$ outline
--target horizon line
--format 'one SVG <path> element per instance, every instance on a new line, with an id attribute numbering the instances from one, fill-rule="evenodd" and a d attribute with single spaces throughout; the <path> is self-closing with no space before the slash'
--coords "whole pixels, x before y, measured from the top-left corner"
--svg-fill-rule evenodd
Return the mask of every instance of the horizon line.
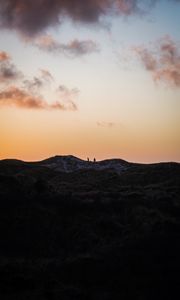
<path id="1" fill-rule="evenodd" d="M 90 159 L 87 155 L 87 159 L 84 159 L 75 155 L 71 154 L 66 154 L 60 155 L 58 154 L 50 156 L 40 159 L 30 160 L 26 160 L 19 158 L 12 157 L 4 158 L 0 158 L 0 161 L 7 160 L 13 160 L 20 161 L 26 163 L 32 163 L 41 162 L 48 159 L 58 157 L 73 157 L 77 159 L 79 159 L 85 162 L 87 161 L 88 163 L 88 158 L 89 158 L 89 162 L 93 162 L 94 158 L 95 158 L 97 163 L 100 162 L 108 160 L 122 160 L 128 163 L 139 164 L 149 164 L 166 163 L 180 163 L 180 161 L 165 160 L 161 160 L 148 162 L 130 161 L 123 158 L 117 157 L 106 158 L 98 160 L 95 156 L 91 159 Z"/>

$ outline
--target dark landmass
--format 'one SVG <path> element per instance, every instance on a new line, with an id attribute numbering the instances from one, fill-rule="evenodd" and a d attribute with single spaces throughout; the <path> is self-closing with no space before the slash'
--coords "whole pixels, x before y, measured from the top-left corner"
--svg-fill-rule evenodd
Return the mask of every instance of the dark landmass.
<path id="1" fill-rule="evenodd" d="M 72 156 L 61 157 L 57 156 L 40 162 L 29 163 L 16 160 L 0 160 L 0 299 L 36 300 L 57 299 L 64 300 L 85 299 L 89 300 L 132 299 L 144 300 L 159 299 L 178 299 L 180 283 L 180 163 L 163 163 L 146 165 L 129 163 L 122 160 L 107 160 L 100 162 L 86 162 Z"/>

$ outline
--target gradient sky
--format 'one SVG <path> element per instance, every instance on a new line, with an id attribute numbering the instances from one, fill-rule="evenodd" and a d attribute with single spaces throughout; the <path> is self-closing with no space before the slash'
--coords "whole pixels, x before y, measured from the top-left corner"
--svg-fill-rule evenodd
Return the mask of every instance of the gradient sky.
<path id="1" fill-rule="evenodd" d="M 0 159 L 9 158 L 16 158 L 29 161 L 43 159 L 50 156 L 71 154 L 84 159 L 95 157 L 99 160 L 114 157 L 139 162 L 180 161 L 180 0 L 154 1 L 112 0 L 89 0 L 85 1 L 79 0 L 42 0 L 31 1 L 25 0 L 0 0 Z"/>

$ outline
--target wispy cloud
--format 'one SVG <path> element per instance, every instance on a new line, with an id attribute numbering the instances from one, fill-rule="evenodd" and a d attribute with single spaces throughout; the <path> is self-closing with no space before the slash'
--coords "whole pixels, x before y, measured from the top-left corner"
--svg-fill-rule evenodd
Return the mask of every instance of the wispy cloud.
<path id="1" fill-rule="evenodd" d="M 40 69 L 41 75 L 41 76 L 45 82 L 46 81 L 49 82 L 54 81 L 54 79 L 51 73 L 49 73 L 51 72 L 45 69 Z"/>
<path id="2" fill-rule="evenodd" d="M 116 124 L 113 122 L 103 122 L 105 121 L 101 122 L 98 121 L 96 124 L 98 125 L 96 126 L 102 127 L 111 128 L 115 126 Z"/>
<path id="3" fill-rule="evenodd" d="M 50 105 L 51 110 L 52 109 L 63 110 L 74 111 L 78 110 L 77 106 L 75 102 L 72 101 L 74 100 L 69 100 L 64 103 L 57 101 L 54 103 Z"/>
<path id="4" fill-rule="evenodd" d="M 75 110 L 77 109 L 76 105 L 72 102 L 73 103 L 66 102 L 68 103 L 64 103 L 60 101 L 56 101 L 51 104 L 47 103 L 43 98 L 31 94 L 24 90 L 14 86 L 12 86 L 5 89 L 6 90 L 0 92 L 0 106 L 14 106 L 20 108 L 32 109 L 43 110 Z"/>
<path id="5" fill-rule="evenodd" d="M 48 70 L 40 69 L 40 72 L 39 76 L 34 76 L 33 79 L 25 79 L 23 82 L 23 87 L 27 89 L 28 91 L 37 92 L 48 84 L 55 80 L 54 79 L 52 75 Z"/>
<path id="6" fill-rule="evenodd" d="M 0 82 L 3 83 L 7 82 L 14 81 L 22 77 L 23 75 L 11 61 L 11 59 L 7 52 L 1 51 L 0 52 Z"/>
<path id="7" fill-rule="evenodd" d="M 43 84 L 43 80 L 42 82 L 41 78 L 35 77 L 34 78 L 30 80 L 28 79 L 27 79 L 23 81 L 23 85 L 27 90 L 36 92 L 37 91 L 42 88 Z"/>
<path id="8" fill-rule="evenodd" d="M 84 55 L 99 51 L 98 45 L 93 41 L 91 40 L 85 40 L 81 41 L 77 39 L 75 39 L 68 43 L 67 44 L 61 43 L 53 38 L 51 35 L 45 35 L 38 37 L 34 43 L 35 46 L 44 51 L 53 53 L 62 54 L 72 57 L 75 57 Z"/>
<path id="9" fill-rule="evenodd" d="M 109 14 L 112 14 L 128 16 L 148 10 L 152 4 L 159 0 L 149 0 L 145 1 L 139 0 L 78 0 L 38 0 L 34 1 L 26 0 L 7 0 L 3 1 L 0 1 L 0 27 L 12 30 L 16 30 L 27 36 L 32 36 L 45 31 L 49 27 L 55 26 L 61 24 L 64 20 L 66 16 L 75 22 L 80 22 L 92 24 L 96 23 L 100 23 L 102 17 Z M 170 0 L 179 3 L 179 0 Z"/>
<path id="10" fill-rule="evenodd" d="M 57 90 L 58 93 L 60 93 L 61 97 L 66 98 L 66 99 L 69 98 L 76 96 L 79 94 L 79 90 L 76 88 L 70 89 L 68 88 L 64 85 L 59 85 L 58 89 Z"/>
<path id="11" fill-rule="evenodd" d="M 180 53 L 178 44 L 174 41 L 168 36 L 161 38 L 156 44 L 155 42 L 154 48 L 146 47 L 142 46 L 136 47 L 133 49 L 140 59 L 147 71 L 151 73 L 154 81 L 156 82 L 161 81 L 168 85 L 175 87 L 180 87 Z"/>
<path id="12" fill-rule="evenodd" d="M 70 89 L 68 88 L 64 85 L 59 85 L 58 90 L 57 88 L 57 93 L 61 100 L 62 99 L 67 106 L 71 108 L 71 110 L 77 110 L 77 106 L 74 101 L 78 95 L 79 94 L 79 90 L 76 88 Z"/>

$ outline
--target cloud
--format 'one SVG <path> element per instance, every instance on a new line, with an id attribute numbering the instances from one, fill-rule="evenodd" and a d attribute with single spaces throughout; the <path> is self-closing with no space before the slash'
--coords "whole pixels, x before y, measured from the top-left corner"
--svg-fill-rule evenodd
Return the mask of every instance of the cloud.
<path id="1" fill-rule="evenodd" d="M 51 109 L 58 109 L 62 110 L 75 111 L 78 109 L 76 103 L 71 100 L 70 100 L 65 103 L 61 103 L 57 101 L 50 106 Z"/>
<path id="2" fill-rule="evenodd" d="M 9 60 L 10 58 L 7 52 L 3 51 L 0 51 L 0 62 Z"/>
<path id="3" fill-rule="evenodd" d="M 44 51 L 49 52 L 61 54 L 64 54 L 73 57 L 80 56 L 91 53 L 96 52 L 99 50 L 97 45 L 94 41 L 90 40 L 79 41 L 78 39 L 73 39 L 70 43 L 66 44 L 61 43 L 56 40 L 50 35 L 43 35 L 36 39 L 34 43 L 35 46 Z"/>
<path id="4" fill-rule="evenodd" d="M 0 107 L 5 106 L 13 106 L 21 108 L 41 109 L 54 110 L 69 110 L 73 111 L 77 110 L 77 106 L 74 101 L 74 98 L 78 95 L 79 91 L 77 88 L 72 89 L 68 89 L 65 85 L 60 85 L 54 93 L 59 99 L 50 104 L 44 100 L 41 94 L 44 87 L 51 83 L 54 79 L 52 75 L 48 70 L 44 69 L 39 69 L 40 72 L 38 76 L 35 76 L 31 79 L 26 78 L 16 67 L 11 61 L 10 56 L 5 51 L 0 51 L 0 81 L 1 85 L 0 96 Z M 18 82 L 18 86 L 11 85 L 12 81 L 16 81 L 18 79 L 22 79 Z"/>
<path id="5" fill-rule="evenodd" d="M 8 53 L 4 51 L 0 51 L 0 78 L 1 84 L 7 83 L 5 84 L 7 84 L 19 79 L 24 79 L 23 82 L 23 86 L 29 90 L 38 90 L 44 86 L 44 85 L 53 81 L 54 81 L 54 79 L 52 75 L 48 70 L 44 69 L 40 69 L 40 75 L 38 76 L 34 76 L 34 78 L 30 80 L 25 78 L 24 74 L 20 71 L 17 68 L 11 61 L 11 57 Z"/>
<path id="6" fill-rule="evenodd" d="M 155 45 L 153 49 L 144 47 L 145 46 L 136 47 L 133 49 L 140 59 L 144 66 L 146 70 L 151 73 L 154 81 L 157 82 L 159 81 L 164 83 L 173 87 L 180 87 L 180 53 L 178 44 L 173 41 L 168 35 L 159 40 Z"/>
<path id="7" fill-rule="evenodd" d="M 11 59 L 9 55 L 6 52 L 2 51 L 0 53 L 0 82 L 2 83 L 6 83 L 8 82 L 17 80 L 23 76 L 23 75 L 16 67 L 11 61 Z"/>
<path id="8" fill-rule="evenodd" d="M 17 87 L 13 86 L 6 88 L 5 90 L 0 92 L 0 106 L 14 106 L 20 108 L 32 109 L 43 110 L 73 110 L 71 111 L 77 110 L 77 109 L 76 105 L 72 102 L 62 103 L 64 102 L 56 101 L 51 104 L 47 103 L 44 99 L 29 93 L 26 91 Z"/>
<path id="9" fill-rule="evenodd" d="M 134 47 L 133 50 L 134 50 L 137 55 L 138 53 L 138 55 L 146 69 L 149 71 L 154 71 L 157 67 L 157 61 L 153 54 L 147 49 L 143 47 L 139 46 L 140 47 Z"/>
<path id="10" fill-rule="evenodd" d="M 115 123 L 113 122 L 97 122 L 96 124 L 98 125 L 96 126 L 103 127 L 111 128 L 115 126 Z"/>
<path id="11" fill-rule="evenodd" d="M 5 90 L 0 92 L 0 106 L 14 106 L 24 108 L 28 108 L 43 109 L 47 106 L 46 105 L 40 98 L 37 98 L 29 94 L 25 91 L 16 87 L 12 86 Z"/>
<path id="12" fill-rule="evenodd" d="M 141 10 L 139 5 L 138 4 L 139 1 L 133 0 L 125 1 L 127 0 L 124 0 L 120 1 L 114 1 L 116 4 L 118 9 L 118 13 L 125 15 L 131 15 L 135 13 L 136 13 Z"/>
<path id="13" fill-rule="evenodd" d="M 69 98 L 76 96 L 79 94 L 79 90 L 76 88 L 70 89 L 68 88 L 64 85 L 59 85 L 58 89 L 57 90 L 58 93 L 60 93 L 61 97 L 66 98 L 66 99 Z"/>
<path id="14" fill-rule="evenodd" d="M 78 96 L 79 92 L 80 91 L 76 88 L 70 89 L 68 88 L 64 85 L 59 85 L 58 89 L 57 90 L 57 94 L 59 95 L 60 99 L 62 99 L 66 105 L 72 109 L 70 110 L 77 110 L 77 107 L 74 101 L 74 99 Z"/>
<path id="15" fill-rule="evenodd" d="M 139 0 L 72 0 L 38 0 L 34 1 L 30 0 L 0 0 L 0 28 L 3 28 L 12 30 L 16 30 L 26 36 L 32 36 L 44 32 L 47 28 L 55 26 L 62 23 L 65 17 L 69 17 L 72 21 L 77 22 L 89 23 L 90 24 L 99 23 L 102 17 L 109 14 L 112 14 L 128 16 L 147 10 L 153 2 L 157 2 L 157 0 L 149 0 L 145 1 Z M 178 3 L 180 0 L 170 0 Z"/>
<path id="16" fill-rule="evenodd" d="M 25 79 L 23 82 L 23 88 L 27 89 L 28 91 L 36 93 L 41 89 L 51 83 L 54 79 L 52 75 L 49 71 L 44 69 L 40 69 L 40 75 L 38 76 L 34 76 L 33 79 Z"/>
<path id="17" fill-rule="evenodd" d="M 23 81 L 24 87 L 28 89 L 30 91 L 34 91 L 34 92 L 39 90 L 43 85 L 43 82 L 40 78 L 36 77 L 35 77 L 31 80 L 27 79 Z"/>
<path id="18" fill-rule="evenodd" d="M 51 72 L 45 69 L 40 69 L 41 74 L 41 78 L 42 77 L 44 81 L 49 82 L 54 81 L 54 79 L 51 73 L 49 73 Z"/>

